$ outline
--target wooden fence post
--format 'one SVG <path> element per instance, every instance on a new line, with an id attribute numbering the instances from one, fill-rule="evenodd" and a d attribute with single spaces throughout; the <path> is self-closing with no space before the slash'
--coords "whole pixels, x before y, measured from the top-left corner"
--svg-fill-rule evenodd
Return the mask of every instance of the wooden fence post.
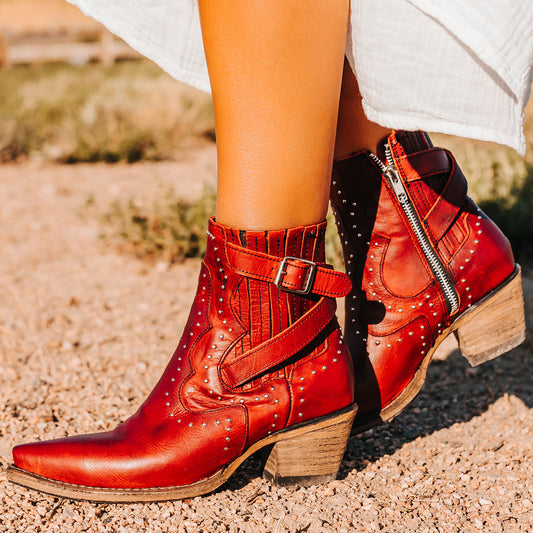
<path id="1" fill-rule="evenodd" d="M 105 66 L 109 66 L 113 64 L 115 60 L 114 40 L 114 36 L 107 30 L 103 29 L 100 36 L 101 50 L 101 63 Z"/>
<path id="2" fill-rule="evenodd" d="M 4 68 L 8 66 L 9 66 L 8 49 L 8 45 L 7 36 L 2 32 L 0 32 L 0 68 Z"/>

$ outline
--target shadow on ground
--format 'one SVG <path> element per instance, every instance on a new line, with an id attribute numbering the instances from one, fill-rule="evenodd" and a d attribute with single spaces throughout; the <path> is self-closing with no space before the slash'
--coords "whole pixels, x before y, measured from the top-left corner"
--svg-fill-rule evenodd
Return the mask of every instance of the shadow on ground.
<path id="1" fill-rule="evenodd" d="M 373 462 L 386 455 L 390 455 L 407 443 L 421 436 L 427 435 L 458 423 L 464 423 L 482 414 L 503 395 L 516 396 L 529 408 L 533 408 L 533 382 L 529 370 L 533 364 L 533 336 L 530 325 L 526 342 L 511 352 L 473 369 L 457 349 L 443 360 L 434 360 L 429 366 L 426 381 L 420 393 L 410 405 L 395 419 L 350 440 L 338 477 L 343 480 L 351 471 L 364 469 L 369 462 Z M 263 457 L 259 454 L 255 454 L 242 465 L 239 470 L 220 490 L 235 490 L 243 487 L 254 478 L 262 475 Z M 526 301 L 526 317 L 532 316 L 530 306 Z M 524 280 L 526 286 L 530 285 L 529 280 Z"/>

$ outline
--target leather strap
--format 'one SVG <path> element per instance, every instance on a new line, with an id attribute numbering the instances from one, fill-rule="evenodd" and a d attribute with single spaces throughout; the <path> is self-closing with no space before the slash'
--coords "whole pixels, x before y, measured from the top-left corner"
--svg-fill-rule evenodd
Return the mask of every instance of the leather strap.
<path id="1" fill-rule="evenodd" d="M 299 293 L 310 293 L 333 298 L 346 296 L 350 291 L 352 286 L 349 277 L 328 267 L 297 258 L 281 258 L 244 248 L 229 242 L 226 247 L 227 260 L 231 267 L 240 274 L 249 278 L 274 283 L 282 290 Z"/>
<path id="2" fill-rule="evenodd" d="M 435 242 L 439 241 L 447 231 L 460 212 L 467 195 L 467 181 L 459 167 L 456 164 L 451 154 L 449 154 L 452 164 L 450 176 L 444 188 L 426 216 L 424 220 L 429 234 Z"/>
<path id="3" fill-rule="evenodd" d="M 319 302 L 286 329 L 275 336 L 228 363 L 222 364 L 220 372 L 222 380 L 230 389 L 243 385 L 287 360 L 305 347 L 317 336 L 317 332 L 322 331 L 331 321 L 335 317 L 336 303 L 334 299 L 322 297 Z"/>
<path id="4" fill-rule="evenodd" d="M 434 148 L 421 152 L 399 157 L 399 160 L 406 159 L 415 172 L 408 172 L 405 166 L 402 166 L 405 172 L 405 179 L 407 183 L 438 174 L 447 173 L 452 169 L 452 164 L 449 158 L 446 150 L 439 148 Z"/>

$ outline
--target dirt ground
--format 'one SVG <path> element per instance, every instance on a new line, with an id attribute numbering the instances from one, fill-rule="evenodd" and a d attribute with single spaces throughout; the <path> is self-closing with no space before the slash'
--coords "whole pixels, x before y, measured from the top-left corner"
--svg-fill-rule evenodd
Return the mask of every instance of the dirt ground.
<path id="1" fill-rule="evenodd" d="M 0 532 L 285 532 L 511 532 L 533 532 L 533 396 L 531 331 L 525 345 L 494 361 L 472 370 L 456 350 L 431 363 L 427 384 L 412 405 L 394 421 L 350 441 L 337 481 L 310 488 L 277 488 L 262 479 L 259 461 L 252 458 L 219 490 L 210 495 L 182 501 L 154 504 L 116 505 L 69 501 L 48 496 L 7 483 L 5 472 L 15 443 L 109 429 L 134 411 L 157 380 L 173 350 L 186 320 L 199 264 L 195 259 L 169 269 L 166 264 L 148 264 L 118 252 L 100 239 L 101 225 L 99 215 L 115 197 L 150 196 L 172 184 L 180 194 L 197 195 L 202 180 L 214 180 L 215 152 L 210 146 L 179 162 L 125 166 L 43 166 L 33 163 L 0 167 L 1 230 L 0 293 Z M 533 276 L 524 278 L 528 317 L 533 308 Z"/>

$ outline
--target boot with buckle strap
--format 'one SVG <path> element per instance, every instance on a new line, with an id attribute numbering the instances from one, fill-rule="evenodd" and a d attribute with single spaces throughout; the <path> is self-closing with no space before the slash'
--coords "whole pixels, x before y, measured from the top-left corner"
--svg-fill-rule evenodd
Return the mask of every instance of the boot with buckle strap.
<path id="1" fill-rule="evenodd" d="M 332 180 L 331 201 L 342 243 L 346 269 L 354 287 L 346 299 L 345 337 L 353 358 L 357 378 L 355 399 L 359 408 L 353 430 L 354 435 L 395 416 L 417 395 L 424 382 L 427 367 L 438 345 L 453 332 L 456 336 L 462 353 L 473 366 L 490 360 L 520 344 L 526 338 L 520 267 L 515 262 L 507 238 L 467 195 L 467 183 L 452 154 L 442 148 L 434 148 L 427 133 L 401 131 L 389 136 L 385 146 L 385 162 L 370 152 L 356 153 L 335 161 Z"/>
<path id="2" fill-rule="evenodd" d="M 352 285 L 347 277 L 324 264 L 325 223 L 279 231 L 237 231 L 210 220 L 207 251 L 201 267 L 197 292 L 184 333 L 175 352 L 157 385 L 137 413 L 112 431 L 15 446 L 13 451 L 14 465 L 8 469 L 8 478 L 16 483 L 61 497 L 108 502 L 156 501 L 192 497 L 210 492 L 220 486 L 249 455 L 268 446 L 265 475 L 278 483 L 314 484 L 335 477 L 348 439 L 356 410 L 353 400 L 354 379 L 352 362 L 335 317 L 335 298 L 348 293 Z"/>

